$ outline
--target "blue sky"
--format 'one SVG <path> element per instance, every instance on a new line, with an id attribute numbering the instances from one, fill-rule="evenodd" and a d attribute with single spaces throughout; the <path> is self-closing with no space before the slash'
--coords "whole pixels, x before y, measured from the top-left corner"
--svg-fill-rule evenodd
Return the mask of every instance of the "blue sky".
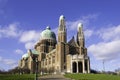
<path id="1" fill-rule="evenodd" d="M 120 12 L 120 4 L 119 6 L 120 1 L 118 0 L 66 0 L 17 0 L 0 0 L 0 69 L 4 69 L 6 70 L 10 69 L 14 67 L 18 64 L 18 60 L 20 60 L 22 55 L 26 53 L 28 48 L 32 48 L 36 41 L 40 40 L 40 32 L 46 28 L 49 25 L 56 34 L 57 37 L 57 30 L 59 17 L 60 15 L 64 15 L 66 19 L 67 31 L 68 36 L 68 41 L 73 37 L 71 36 L 76 36 L 77 26 L 78 22 L 82 22 L 84 26 L 84 31 L 86 39 L 86 46 L 88 49 L 88 55 L 90 56 L 91 64 L 91 68 L 97 70 L 102 71 L 103 69 L 102 61 L 104 60 L 105 64 L 105 70 L 108 71 L 113 71 L 118 68 L 120 68 L 120 62 L 119 64 L 120 58 L 119 60 L 120 54 L 120 21 L 120 16 L 119 18 Z"/>

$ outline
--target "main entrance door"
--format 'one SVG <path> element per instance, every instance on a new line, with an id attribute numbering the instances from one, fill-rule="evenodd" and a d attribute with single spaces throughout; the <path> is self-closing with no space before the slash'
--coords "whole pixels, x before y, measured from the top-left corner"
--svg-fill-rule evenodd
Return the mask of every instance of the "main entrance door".
<path id="1" fill-rule="evenodd" d="M 83 71 L 82 62 L 78 62 L 78 69 L 79 73 L 83 73 Z"/>
<path id="2" fill-rule="evenodd" d="M 77 64 L 78 63 L 74 62 L 73 61 L 72 66 L 73 73 L 76 73 L 77 71 Z"/>

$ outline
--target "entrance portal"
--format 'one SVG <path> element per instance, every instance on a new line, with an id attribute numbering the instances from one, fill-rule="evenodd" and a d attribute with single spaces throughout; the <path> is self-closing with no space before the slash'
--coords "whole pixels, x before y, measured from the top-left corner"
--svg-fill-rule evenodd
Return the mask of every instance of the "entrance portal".
<path id="1" fill-rule="evenodd" d="M 83 71 L 82 68 L 83 70 L 82 63 L 82 62 L 78 62 L 78 69 L 79 73 L 83 73 Z"/>
<path id="2" fill-rule="evenodd" d="M 72 63 L 72 67 L 73 69 L 72 68 L 74 74 L 75 73 L 77 72 L 77 63 L 75 62 Z"/>

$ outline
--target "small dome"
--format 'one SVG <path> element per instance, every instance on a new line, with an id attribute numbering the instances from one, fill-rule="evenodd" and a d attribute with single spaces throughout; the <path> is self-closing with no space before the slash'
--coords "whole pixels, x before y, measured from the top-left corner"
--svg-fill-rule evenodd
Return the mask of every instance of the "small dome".
<path id="1" fill-rule="evenodd" d="M 39 55 L 38 51 L 34 50 L 32 50 L 32 54 L 35 55 Z"/>
<path id="2" fill-rule="evenodd" d="M 51 39 L 56 40 L 56 37 L 54 31 L 53 33 L 48 25 L 44 31 L 42 31 L 41 35 L 41 39 Z"/>
<path id="3" fill-rule="evenodd" d="M 27 53 L 23 55 L 22 58 L 26 58 L 24 59 L 28 58 L 28 54 Z"/>

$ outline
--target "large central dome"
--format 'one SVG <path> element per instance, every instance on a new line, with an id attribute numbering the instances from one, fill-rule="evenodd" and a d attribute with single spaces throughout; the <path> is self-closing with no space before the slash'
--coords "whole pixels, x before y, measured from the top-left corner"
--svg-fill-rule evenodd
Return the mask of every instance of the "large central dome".
<path id="1" fill-rule="evenodd" d="M 44 39 L 51 39 L 56 40 L 56 36 L 54 32 L 52 31 L 51 30 L 49 26 L 45 28 L 47 29 L 43 31 L 42 30 L 41 37 L 42 41 Z"/>

